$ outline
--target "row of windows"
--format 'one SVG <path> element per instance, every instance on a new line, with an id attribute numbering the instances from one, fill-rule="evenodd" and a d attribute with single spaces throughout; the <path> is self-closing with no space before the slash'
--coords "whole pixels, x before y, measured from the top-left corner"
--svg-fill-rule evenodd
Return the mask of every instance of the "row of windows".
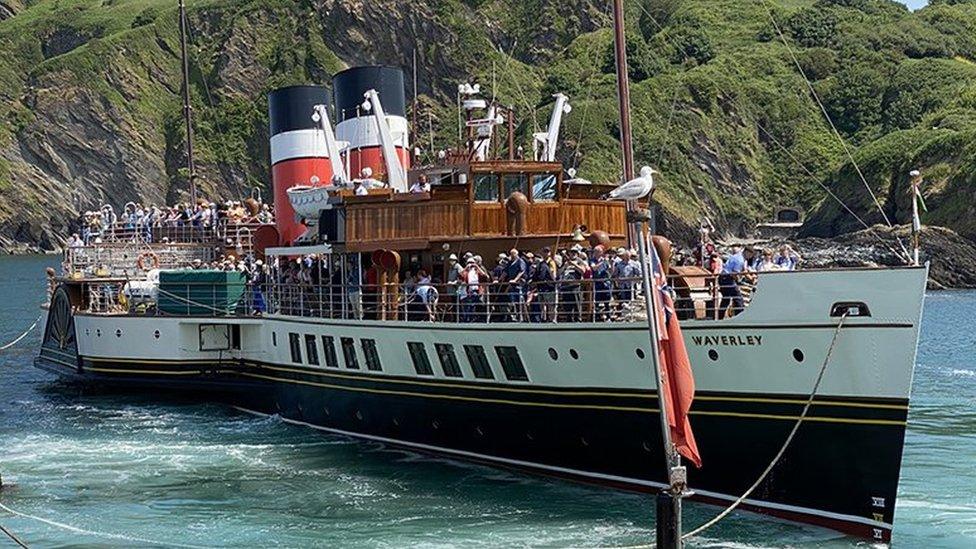
<path id="1" fill-rule="evenodd" d="M 361 348 L 366 361 L 367 369 L 373 371 L 381 371 L 382 369 L 375 342 L 371 339 L 361 339 Z M 345 367 L 351 369 L 361 369 L 356 352 L 354 339 L 349 337 L 341 337 L 340 341 Z M 321 335 L 324 362 L 324 366 L 331 368 L 339 368 L 335 343 L 333 336 Z M 305 357 L 309 365 L 316 366 L 321 365 L 316 335 L 305 334 L 304 341 Z M 295 333 L 289 333 L 289 341 L 292 363 L 303 364 L 301 335 Z"/>
<path id="2" fill-rule="evenodd" d="M 496 346 L 495 351 L 507 379 L 513 381 L 528 381 L 528 377 L 517 349 L 510 346 Z M 484 347 L 479 345 L 463 345 L 464 351 L 475 378 L 482 379 L 495 379 Z M 435 351 L 445 377 L 464 378 L 453 344 L 442 343 L 435 343 Z M 435 375 L 424 342 L 408 342 L 407 347 L 415 369 L 418 375 L 430 376 Z M 375 340 L 362 338 L 360 344 L 366 367 L 369 371 L 383 371 Z M 340 343 L 345 367 L 349 369 L 360 369 L 354 337 L 340 337 Z M 339 368 L 334 336 L 321 335 L 324 364 L 326 368 Z M 316 335 L 304 334 L 304 354 L 308 364 L 314 366 L 322 365 Z M 301 335 L 296 333 L 288 333 L 292 363 L 303 364 L 303 343 Z"/>
<path id="3" fill-rule="evenodd" d="M 477 174 L 474 181 L 474 197 L 477 202 L 497 202 L 505 199 L 513 192 L 518 191 L 531 198 L 535 202 L 556 200 L 556 176 L 552 174 L 539 174 L 530 176 L 525 174 Z"/>
<path id="4" fill-rule="evenodd" d="M 495 350 L 507 379 L 513 381 L 528 381 L 528 377 L 517 349 L 510 346 L 496 346 Z M 464 351 L 474 376 L 479 379 L 495 379 L 484 348 L 479 345 L 464 345 Z M 459 378 L 464 377 L 452 344 L 442 343 L 435 343 L 435 351 L 445 376 Z M 422 342 L 408 342 L 408 349 L 417 374 L 429 376 L 434 374 L 425 346 Z"/>

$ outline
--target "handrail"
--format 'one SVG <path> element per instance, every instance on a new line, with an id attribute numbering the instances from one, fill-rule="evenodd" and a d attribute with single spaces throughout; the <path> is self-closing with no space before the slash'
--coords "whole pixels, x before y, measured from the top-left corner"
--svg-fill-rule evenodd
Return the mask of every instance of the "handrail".
<path id="1" fill-rule="evenodd" d="M 208 316 L 247 316 L 268 313 L 295 316 L 355 320 L 397 320 L 454 323 L 533 323 L 626 322 L 642 320 L 645 314 L 640 278 L 591 279 L 517 283 L 483 281 L 468 283 L 426 283 L 409 286 L 401 283 L 371 284 L 314 284 L 310 282 L 283 282 L 251 277 L 243 286 L 214 283 L 168 283 L 163 287 L 148 281 L 87 280 L 89 312 L 120 314 Z M 742 302 L 723 295 L 723 284 L 730 282 L 719 275 L 697 276 L 704 281 L 700 286 L 682 286 L 675 291 L 675 313 L 679 319 L 713 320 L 738 314 L 749 304 L 757 286 L 755 281 L 743 279 L 734 285 Z"/>

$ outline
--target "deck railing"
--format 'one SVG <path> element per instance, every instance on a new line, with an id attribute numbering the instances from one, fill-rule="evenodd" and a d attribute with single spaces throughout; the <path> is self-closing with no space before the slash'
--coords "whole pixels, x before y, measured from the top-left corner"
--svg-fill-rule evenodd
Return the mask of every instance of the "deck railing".
<path id="1" fill-rule="evenodd" d="M 411 287 L 395 284 L 365 286 L 287 283 L 246 283 L 242 285 L 202 284 L 165 285 L 165 289 L 146 281 L 89 281 L 89 302 L 91 312 L 163 316 L 250 316 L 268 313 L 304 317 L 355 320 L 391 320 L 451 323 L 532 323 L 629 322 L 647 319 L 640 279 L 588 280 L 516 285 L 487 282 L 475 284 L 422 284 Z M 673 294 L 676 314 L 679 319 L 717 319 L 735 315 L 748 306 L 756 286 L 755 280 L 741 280 L 735 286 L 742 297 L 741 306 L 732 299 L 722 299 L 719 277 L 706 277 L 701 285 L 692 287 L 686 284 Z"/>

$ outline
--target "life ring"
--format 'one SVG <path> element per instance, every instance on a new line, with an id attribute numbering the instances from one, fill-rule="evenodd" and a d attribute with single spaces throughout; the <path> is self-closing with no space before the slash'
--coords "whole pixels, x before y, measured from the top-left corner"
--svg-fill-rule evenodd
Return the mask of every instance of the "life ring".
<path id="1" fill-rule="evenodd" d="M 140 270 L 147 271 L 160 268 L 160 261 L 158 255 L 153 252 L 142 252 L 137 259 L 137 265 Z M 147 268 L 146 264 L 147 258 L 150 262 L 150 266 Z"/>

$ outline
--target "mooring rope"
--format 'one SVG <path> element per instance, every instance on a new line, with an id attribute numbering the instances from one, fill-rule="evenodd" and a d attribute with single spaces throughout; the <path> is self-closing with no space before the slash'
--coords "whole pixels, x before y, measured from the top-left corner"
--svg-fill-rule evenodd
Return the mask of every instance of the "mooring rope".
<path id="1" fill-rule="evenodd" d="M 28 545 L 25 543 L 14 534 L 1 524 L 0 525 L 0 531 L 13 541 L 17 545 L 23 549 L 29 549 Z"/>
<path id="2" fill-rule="evenodd" d="M 43 315 L 43 313 L 38 316 L 28 329 L 21 334 L 14 340 L 0 347 L 0 351 L 4 351 L 12 347 L 22 340 L 31 332 L 35 329 Z"/>
<path id="3" fill-rule="evenodd" d="M 206 549 L 205 546 L 194 545 L 172 542 L 165 542 L 121 534 L 88 530 L 15 510 L 0 502 L 0 509 L 19 517 L 36 521 L 60 529 L 79 534 L 102 537 L 149 545 L 168 547 L 195 549 Z M 21 542 L 21 547 L 28 547 Z"/>
<path id="4" fill-rule="evenodd" d="M 824 360 L 810 394 L 801 413 L 788 436 L 779 450 L 762 473 L 748 489 L 730 505 L 715 517 L 691 531 L 682 535 L 681 539 L 686 540 L 701 533 L 718 523 L 743 503 L 765 479 L 785 453 L 808 414 L 822 381 L 837 341 L 838 336 L 848 314 L 846 311 L 839 319 L 837 326 L 834 332 Z M 613 549 L 647 549 L 655 547 L 650 544 L 619 547 Z"/>

